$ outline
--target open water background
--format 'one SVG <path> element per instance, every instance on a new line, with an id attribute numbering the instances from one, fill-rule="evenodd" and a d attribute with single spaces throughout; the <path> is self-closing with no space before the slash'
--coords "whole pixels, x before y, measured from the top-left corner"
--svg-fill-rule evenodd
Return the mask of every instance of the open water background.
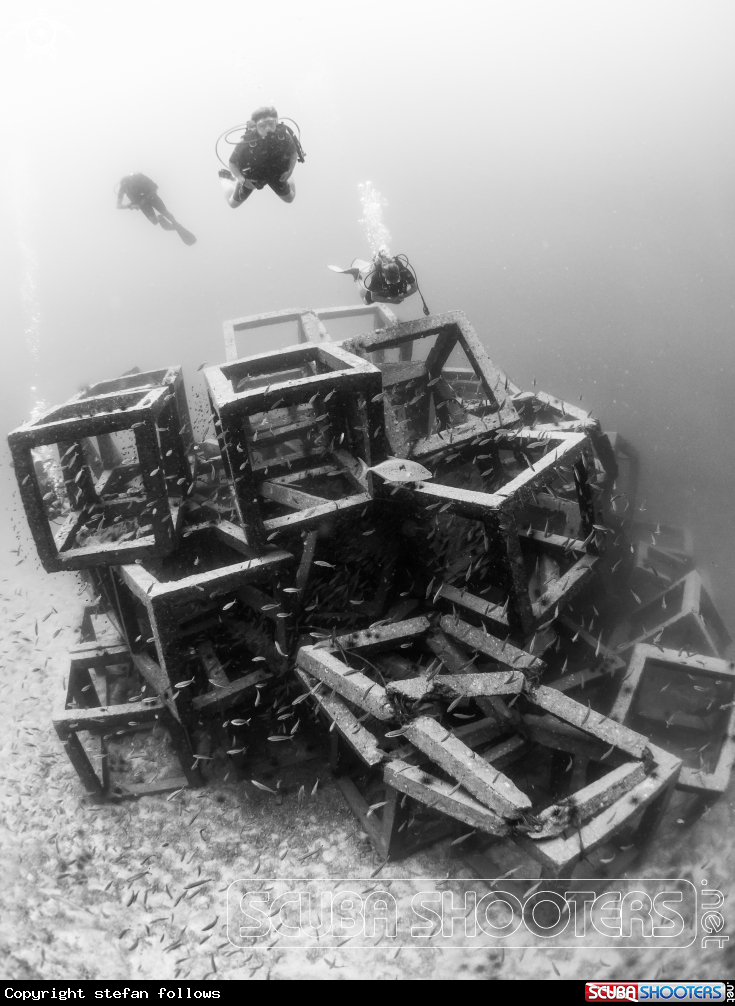
<path id="1" fill-rule="evenodd" d="M 208 4 L 73 2 L 8 3 L 0 11 L 0 295 L 2 387 L 0 425 L 6 432 L 26 419 L 36 401 L 61 403 L 85 384 L 127 371 L 182 364 L 192 388 L 199 388 L 198 365 L 223 360 L 222 320 L 265 311 L 356 303 L 352 282 L 326 270 L 369 252 L 360 224 L 359 183 L 370 180 L 388 201 L 384 212 L 394 251 L 409 254 L 432 312 L 463 308 L 495 360 L 524 389 L 532 384 L 587 408 L 635 444 L 642 454 L 641 517 L 688 524 L 694 531 L 700 569 L 710 576 L 719 610 L 735 629 L 735 539 L 733 535 L 735 320 L 735 62 L 732 52 L 735 4 L 713 0 L 649 0 L 452 3 L 374 0 L 369 6 L 313 0 L 259 6 L 220 0 Z M 294 172 L 298 198 L 288 207 L 265 189 L 235 212 L 223 201 L 213 149 L 216 136 L 271 101 L 300 124 L 308 160 Z M 113 188 L 121 176 L 139 169 L 157 181 L 164 201 L 199 241 L 191 248 L 133 213 L 117 213 Z M 34 559 L 18 510 L 5 444 L 0 457 L 0 566 Z M 421 316 L 416 297 L 397 312 L 404 318 Z M 252 353 L 268 349 L 268 336 L 250 343 Z"/>
<path id="2" fill-rule="evenodd" d="M 4 379 L 0 414 L 5 430 L 23 422 L 35 401 L 62 402 L 84 382 L 110 377 L 134 365 L 146 369 L 180 362 L 193 386 L 199 364 L 223 359 L 221 320 L 267 310 L 355 302 L 352 283 L 325 268 L 369 253 L 361 227 L 357 185 L 369 179 L 389 202 L 384 212 L 395 250 L 409 253 L 432 311 L 463 308 L 479 330 L 493 358 L 524 388 L 537 376 L 540 388 L 585 405 L 642 450 L 646 517 L 689 522 L 726 617 L 733 623 L 733 399 L 735 296 L 735 64 L 731 49 L 735 9 L 729 2 L 497 3 L 374 2 L 367 8 L 333 2 L 283 3 L 273 10 L 223 1 L 190 9 L 170 2 L 113 4 L 71 1 L 54 4 L 6 3 L 0 16 L 0 59 L 4 97 L 0 165 L 0 286 Z M 214 139 L 265 101 L 300 122 L 308 160 L 294 172 L 298 199 L 288 207 L 266 189 L 235 212 L 225 204 L 217 178 Z M 134 213 L 116 213 L 113 186 L 133 169 L 154 177 L 168 206 L 200 239 L 191 249 Z M 9 513 L 12 478 L 4 466 L 3 501 Z M 398 313 L 417 317 L 421 308 L 416 297 Z M 266 338 L 251 343 L 253 352 L 269 348 Z"/>

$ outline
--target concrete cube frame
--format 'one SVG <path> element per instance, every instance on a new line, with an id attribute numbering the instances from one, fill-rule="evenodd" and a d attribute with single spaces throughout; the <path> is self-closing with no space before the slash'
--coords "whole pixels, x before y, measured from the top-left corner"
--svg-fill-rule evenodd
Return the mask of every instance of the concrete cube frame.
<path id="1" fill-rule="evenodd" d="M 623 724 L 630 718 L 638 689 L 650 661 L 667 665 L 673 669 L 685 671 L 692 678 L 703 680 L 715 677 L 735 682 L 735 663 L 710 656 L 698 655 L 680 655 L 678 651 L 661 648 L 640 642 L 634 647 L 624 685 L 610 714 L 612 718 Z M 735 704 L 732 704 L 727 723 L 722 736 L 722 742 L 716 766 L 712 772 L 706 772 L 683 765 L 679 776 L 678 788 L 707 797 L 718 796 L 726 791 L 735 759 Z"/>
<path id="2" fill-rule="evenodd" d="M 180 523 L 181 499 L 187 488 L 190 474 L 182 441 L 171 428 L 179 419 L 175 394 L 169 385 L 128 390 L 103 392 L 93 397 L 78 395 L 63 405 L 54 407 L 10 433 L 8 438 L 21 498 L 42 564 L 48 572 L 130 562 L 140 557 L 168 554 L 174 549 Z M 114 468 L 105 470 L 97 482 L 82 455 L 81 440 L 124 431 L 132 431 L 138 456 L 136 468 L 143 481 L 143 496 L 139 501 L 124 497 L 105 501 L 104 494 Z M 54 536 L 47 519 L 32 453 L 35 447 L 60 444 L 60 455 L 72 453 L 71 460 L 61 463 L 72 513 Z M 105 543 L 73 547 L 78 532 L 93 515 L 92 511 L 110 516 L 136 516 L 145 513 L 152 532 L 133 541 Z M 164 434 L 159 424 L 167 421 Z"/>
<path id="3" fill-rule="evenodd" d="M 244 426 L 251 415 L 267 412 L 276 407 L 305 405 L 322 395 L 328 416 L 340 418 L 345 394 L 358 393 L 362 404 L 358 409 L 362 421 L 354 431 L 358 455 L 369 466 L 384 457 L 380 404 L 372 400 L 380 391 L 380 370 L 332 343 L 306 344 L 245 358 L 204 371 L 225 467 L 233 482 L 239 517 L 251 545 L 262 549 L 267 537 L 259 503 L 258 470 L 292 466 L 289 459 L 261 462 L 256 459 L 252 438 L 247 436 Z M 236 392 L 234 388 L 239 380 L 273 374 L 272 384 Z M 297 467 L 308 467 L 324 455 L 324 450 L 301 456 Z M 316 371 L 312 376 L 284 380 L 288 373 L 306 366 Z M 316 424 L 316 419 L 294 424 L 302 436 L 305 427 Z M 291 522 L 302 523 L 310 518 L 308 511 L 301 519 L 296 515 Z M 287 431 L 277 435 L 280 441 L 289 435 Z M 340 466 L 339 458 L 332 458 Z"/>
<path id="4" fill-rule="evenodd" d="M 228 320 L 223 323 L 226 361 L 236 361 L 242 354 L 238 352 L 237 337 L 240 333 L 259 330 L 271 326 L 291 322 L 297 322 L 298 341 L 315 343 L 332 342 L 331 337 L 324 323 L 345 318 L 362 317 L 373 320 L 374 325 L 389 326 L 397 323 L 396 317 L 389 308 L 381 304 L 370 304 L 312 310 L 303 308 L 297 308 L 274 312 L 270 312 Z"/>
<path id="5" fill-rule="evenodd" d="M 186 721 L 197 707 L 197 699 L 192 700 L 185 689 L 176 689 L 177 684 L 185 680 L 184 672 L 175 658 L 174 651 L 177 638 L 177 609 L 188 601 L 212 594 L 230 593 L 243 589 L 252 589 L 251 584 L 266 579 L 294 562 L 292 553 L 276 549 L 260 557 L 255 556 L 245 541 L 241 529 L 231 525 L 221 524 L 205 528 L 214 533 L 232 548 L 243 553 L 243 562 L 229 564 L 219 569 L 166 582 L 159 581 L 153 572 L 138 564 L 119 566 L 118 573 L 124 585 L 145 609 L 151 628 L 158 661 L 147 661 L 154 666 L 149 679 L 158 694 L 175 707 L 182 721 Z M 136 621 L 126 614 L 124 598 L 118 598 L 123 630 L 129 638 L 135 630 Z M 127 640 L 133 653 L 140 648 L 132 637 Z M 253 603 L 259 603 L 259 595 Z"/>

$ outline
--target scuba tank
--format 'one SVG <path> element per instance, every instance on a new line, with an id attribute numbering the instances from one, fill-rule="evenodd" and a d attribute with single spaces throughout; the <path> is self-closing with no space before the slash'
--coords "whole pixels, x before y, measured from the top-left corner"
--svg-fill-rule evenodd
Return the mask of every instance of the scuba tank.
<path id="1" fill-rule="evenodd" d="M 305 153 L 301 144 L 301 139 L 300 128 L 296 122 L 292 119 L 285 117 L 279 120 L 279 127 L 282 123 L 287 131 L 288 131 L 295 145 L 297 153 L 297 159 L 299 163 L 305 163 Z M 298 132 L 298 138 L 290 127 L 285 125 L 286 122 L 292 122 Z"/>
<path id="2" fill-rule="evenodd" d="M 400 262 L 407 269 L 412 273 L 416 284 L 416 289 L 419 294 L 423 307 L 423 313 L 425 316 L 429 316 L 430 312 L 419 286 L 417 274 L 414 268 L 410 264 L 409 260 L 405 254 L 400 254 L 395 256 L 396 261 Z"/>

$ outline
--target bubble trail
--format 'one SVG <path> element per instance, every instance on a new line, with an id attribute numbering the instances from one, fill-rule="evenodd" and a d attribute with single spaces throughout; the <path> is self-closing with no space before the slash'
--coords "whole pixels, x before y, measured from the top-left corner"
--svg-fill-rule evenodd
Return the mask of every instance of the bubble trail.
<path id="1" fill-rule="evenodd" d="M 373 255 L 381 249 L 389 253 L 389 246 L 392 240 L 391 235 L 383 220 L 383 208 L 389 204 L 369 181 L 358 185 L 363 214 L 359 221 L 362 227 Z"/>

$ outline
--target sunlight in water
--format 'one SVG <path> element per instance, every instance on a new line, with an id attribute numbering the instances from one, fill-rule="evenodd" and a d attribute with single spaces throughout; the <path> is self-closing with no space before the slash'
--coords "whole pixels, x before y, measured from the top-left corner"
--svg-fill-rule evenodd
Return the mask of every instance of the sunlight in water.
<path id="1" fill-rule="evenodd" d="M 374 254 L 380 250 L 389 251 L 389 245 L 391 241 L 391 235 L 383 220 L 383 208 L 389 204 L 375 188 L 370 181 L 358 185 L 363 214 L 359 221 L 362 226 L 372 253 Z"/>
<path id="2" fill-rule="evenodd" d="M 64 493 L 64 484 L 63 473 L 58 461 L 55 448 L 50 445 L 36 446 L 31 452 L 38 471 L 38 464 L 42 469 L 41 482 L 45 491 L 54 493 L 54 502 L 62 500 Z M 35 400 L 31 412 L 31 421 L 35 422 L 49 407 L 47 403 L 42 400 L 35 398 L 37 388 L 31 387 L 31 392 Z M 49 503 L 47 498 L 48 510 L 53 510 L 54 503 Z"/>
<path id="3" fill-rule="evenodd" d="M 32 359 L 32 371 L 34 378 L 38 379 L 41 321 L 41 309 L 37 283 L 38 265 L 35 244 L 33 238 L 38 212 L 37 201 L 29 180 L 32 176 L 22 158 L 18 158 L 12 168 L 14 193 L 15 229 L 21 269 L 20 297 L 21 299 L 25 345 Z M 30 390 L 35 414 L 47 407 L 37 401 L 36 388 L 32 386 Z"/>

